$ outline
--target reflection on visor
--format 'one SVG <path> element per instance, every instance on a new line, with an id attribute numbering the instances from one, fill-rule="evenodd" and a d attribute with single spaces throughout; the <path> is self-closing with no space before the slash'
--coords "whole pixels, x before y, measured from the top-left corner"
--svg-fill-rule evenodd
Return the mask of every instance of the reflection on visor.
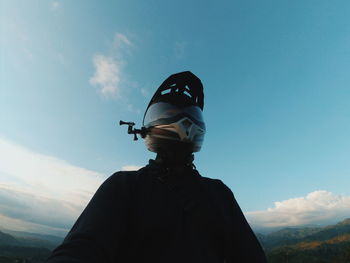
<path id="1" fill-rule="evenodd" d="M 200 108 L 196 106 L 191 106 L 183 108 L 180 108 L 171 104 L 163 102 L 159 102 L 154 104 L 149 107 L 145 115 L 143 125 L 147 127 L 152 123 L 159 121 L 162 122 L 158 124 L 169 124 L 176 121 L 181 118 L 185 116 L 192 120 L 195 123 L 204 129 L 205 129 L 204 120 L 203 122 L 202 112 Z"/>

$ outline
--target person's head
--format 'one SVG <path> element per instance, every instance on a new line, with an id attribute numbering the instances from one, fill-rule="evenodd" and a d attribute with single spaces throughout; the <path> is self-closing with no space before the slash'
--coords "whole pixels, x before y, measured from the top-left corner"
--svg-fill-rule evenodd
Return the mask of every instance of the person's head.
<path id="1" fill-rule="evenodd" d="M 149 150 L 158 154 L 172 158 L 181 158 L 190 155 L 194 152 L 200 151 L 203 142 L 205 131 L 205 125 L 202 114 L 204 102 L 203 86 L 199 78 L 189 71 L 171 75 L 164 81 L 153 96 L 144 114 L 143 125 L 147 130 L 145 141 L 146 145 Z"/>

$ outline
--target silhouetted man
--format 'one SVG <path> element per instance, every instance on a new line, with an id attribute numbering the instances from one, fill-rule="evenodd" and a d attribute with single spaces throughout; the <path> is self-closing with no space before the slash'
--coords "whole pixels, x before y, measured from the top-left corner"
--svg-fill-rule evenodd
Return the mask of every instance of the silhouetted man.
<path id="1" fill-rule="evenodd" d="M 205 133 L 205 124 L 202 117 L 204 102 L 202 81 L 190 72 L 182 72 L 171 76 L 163 82 L 152 98 L 145 112 L 142 130 L 132 129 L 133 123 L 129 123 L 129 133 L 140 133 L 145 140 L 147 148 L 157 154 L 155 160 L 150 160 L 149 164 L 137 171 L 117 172 L 106 180 L 97 191 L 66 237 L 63 243 L 53 251 L 47 262 L 51 263 L 62 262 L 124 262 L 201 263 L 205 262 L 216 263 L 225 263 L 242 262 L 247 263 L 266 262 L 264 252 L 246 220 L 230 189 L 219 180 L 209 179 L 200 175 L 193 164 L 193 153 L 200 151 Z"/>

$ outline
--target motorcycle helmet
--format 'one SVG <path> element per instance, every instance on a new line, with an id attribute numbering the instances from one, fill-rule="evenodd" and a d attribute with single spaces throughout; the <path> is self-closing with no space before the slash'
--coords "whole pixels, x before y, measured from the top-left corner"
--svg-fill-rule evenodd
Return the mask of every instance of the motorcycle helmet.
<path id="1" fill-rule="evenodd" d="M 170 76 L 162 83 L 153 96 L 149 103 L 144 115 L 143 121 L 143 125 L 147 132 L 145 136 L 145 144 L 150 151 L 158 153 L 166 151 L 170 151 L 191 153 L 200 151 L 203 142 L 205 131 L 205 125 L 202 114 L 204 105 L 204 101 L 203 86 L 199 78 L 189 71 L 177 73 Z"/>

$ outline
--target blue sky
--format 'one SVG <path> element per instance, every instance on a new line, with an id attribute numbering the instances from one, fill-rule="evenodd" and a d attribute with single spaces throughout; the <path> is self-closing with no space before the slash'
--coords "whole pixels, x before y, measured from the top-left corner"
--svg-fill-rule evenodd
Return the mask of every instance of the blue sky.
<path id="1" fill-rule="evenodd" d="M 41 225 L 58 229 L 68 228 L 96 188 L 106 177 L 118 170 L 145 165 L 154 154 L 147 151 L 142 141 L 134 142 L 126 133 L 126 128 L 117 126 L 120 119 L 141 123 L 144 110 L 152 94 L 165 78 L 176 72 L 191 70 L 203 81 L 205 92 L 205 106 L 204 113 L 207 129 L 204 145 L 195 162 L 202 175 L 223 180 L 233 191 L 241 206 L 253 223 L 268 225 L 278 224 L 270 218 L 294 218 L 289 224 L 315 223 L 349 215 L 350 151 L 350 21 L 348 17 L 350 6 L 349 1 L 200 1 L 149 1 L 80 1 L 76 0 L 30 1 L 5 0 L 1 2 L 0 75 L 0 130 L 1 158 L 8 163 L 0 166 L 0 193 L 10 201 L 19 193 L 41 199 L 46 204 L 60 200 L 71 201 L 75 190 L 81 194 L 71 204 L 74 212 L 63 215 L 70 218 L 65 226 L 54 226 L 39 220 L 45 212 L 32 207 L 33 203 L 20 204 L 36 212 L 38 220 L 31 222 L 18 221 L 13 227 Z M 10 223 L 24 218 L 19 212 L 10 210 L 5 200 L 0 206 L 0 214 Z M 309 217 L 315 209 L 326 217 Z M 299 209 L 304 217 L 296 219 L 294 213 Z M 59 181 L 61 170 L 66 172 Z M 59 170 L 51 174 L 50 168 Z"/>

